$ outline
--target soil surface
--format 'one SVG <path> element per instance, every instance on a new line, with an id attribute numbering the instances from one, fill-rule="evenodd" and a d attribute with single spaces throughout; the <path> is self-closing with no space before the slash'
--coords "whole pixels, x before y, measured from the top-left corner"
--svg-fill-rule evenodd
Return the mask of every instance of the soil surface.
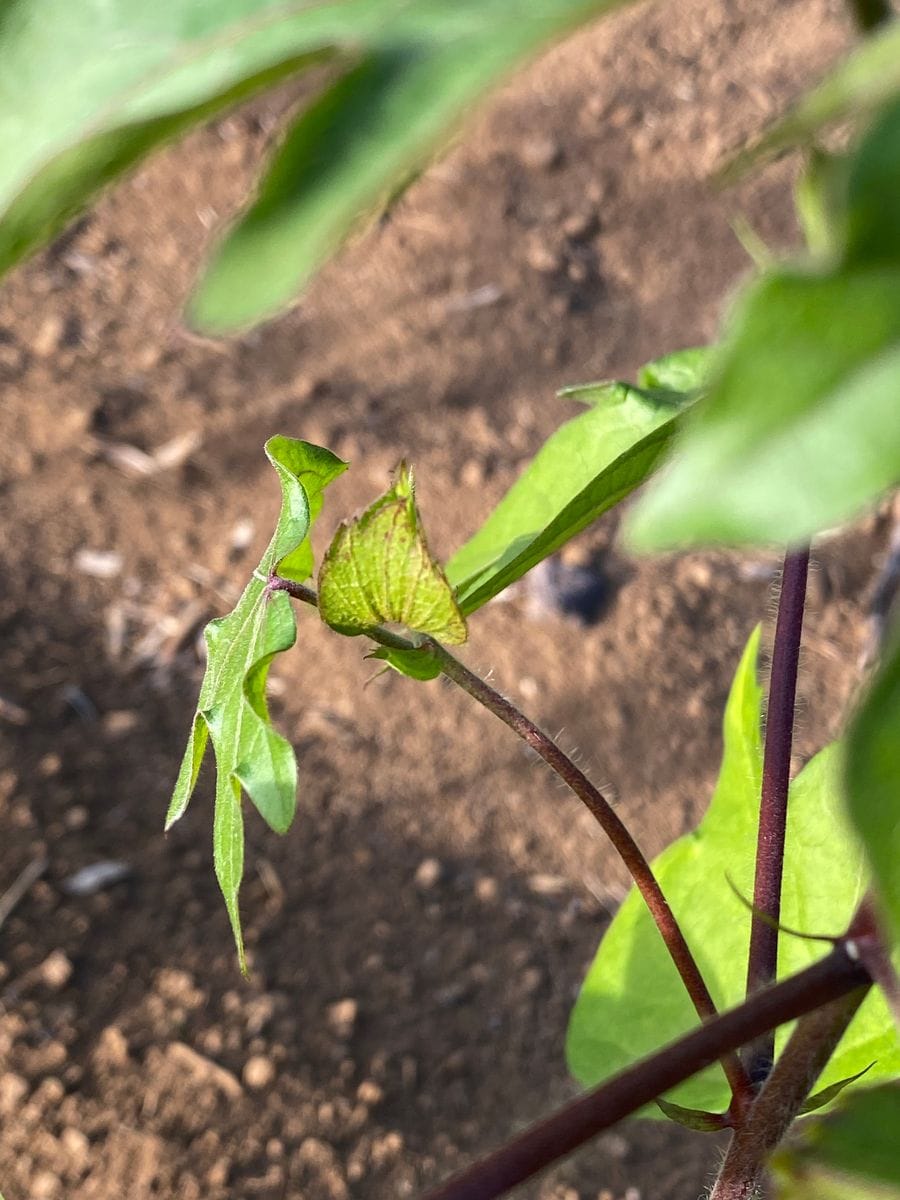
<path id="1" fill-rule="evenodd" d="M 725 194 L 708 184 L 711 170 L 828 67 L 851 36 L 839 5 L 822 0 L 684 2 L 625 11 L 570 38 L 516 76 L 470 119 L 453 149 L 324 271 L 289 315 L 223 345 L 194 338 L 179 323 L 180 308 L 213 237 L 241 202 L 295 92 L 266 98 L 158 155 L 47 251 L 5 281 L 0 298 L 0 808 L 5 832 L 0 891 L 45 856 L 48 864 L 0 930 L 0 1178 L 7 1200 L 197 1200 L 411 1196 L 575 1093 L 562 1056 L 567 1013 L 605 924 L 624 892 L 624 873 L 587 816 L 509 736 L 448 687 L 373 675 L 360 643 L 330 634 L 301 612 L 299 648 L 273 670 L 273 711 L 301 757 L 299 819 L 281 840 L 248 813 L 247 873 L 242 900 L 253 978 L 240 979 L 210 856 L 210 769 L 189 814 L 166 838 L 160 828 L 202 675 L 198 630 L 230 605 L 265 543 L 279 493 L 261 448 L 276 431 L 327 444 L 354 465 L 331 491 L 320 534 L 380 492 L 401 455 L 413 460 L 432 548 L 444 556 L 467 536 L 554 427 L 576 410 L 554 394 L 564 384 L 631 374 L 648 357 L 714 337 L 723 308 L 749 264 L 730 222 L 742 214 L 771 246 L 795 244 L 787 160 Z M 599 619 L 586 627 L 519 591 L 474 619 L 465 656 L 579 755 L 652 854 L 700 818 L 716 774 L 723 701 L 746 636 L 771 613 L 775 557 L 719 553 L 635 562 L 616 544 L 613 516 L 572 549 L 602 572 L 607 598 Z M 867 599 L 887 536 L 875 517 L 820 550 L 804 650 L 799 758 L 833 736 L 856 683 Z M 695 1200 L 707 1182 L 718 1149 L 670 1124 L 626 1123 L 524 1191 L 556 1200 Z M 76 872 L 112 861 L 119 879 L 87 880 Z"/>

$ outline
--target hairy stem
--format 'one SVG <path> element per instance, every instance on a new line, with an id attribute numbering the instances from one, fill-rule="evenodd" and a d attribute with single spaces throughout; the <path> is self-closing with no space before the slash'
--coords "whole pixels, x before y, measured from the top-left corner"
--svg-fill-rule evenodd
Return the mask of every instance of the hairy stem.
<path id="1" fill-rule="evenodd" d="M 504 723 L 539 755 L 591 812 L 616 849 L 645 901 L 701 1020 L 713 1018 L 717 1011 L 711 995 L 681 929 L 649 864 L 628 829 L 602 794 L 554 741 L 498 692 L 455 658 L 439 643 L 428 638 L 427 646 L 440 665 L 443 674 Z M 737 1054 L 729 1053 L 721 1063 L 732 1091 L 734 1116 L 738 1117 L 753 1100 L 753 1089 Z M 270 590 L 282 590 L 311 605 L 316 605 L 316 595 L 312 588 L 273 576 L 269 581 Z M 415 643 L 381 627 L 374 627 L 366 632 L 376 641 L 391 648 L 408 650 L 417 648 Z"/>
<path id="2" fill-rule="evenodd" d="M 710 1200 L 753 1200 L 758 1194 L 768 1156 L 780 1142 L 799 1112 L 868 991 L 870 984 L 864 984 L 851 992 L 808 1014 L 801 1019 L 742 1125 L 734 1134 Z"/>
<path id="3" fill-rule="evenodd" d="M 850 0 L 849 5 L 851 12 L 858 27 L 864 33 L 870 32 L 891 19 L 894 15 L 889 0 Z"/>
<path id="4" fill-rule="evenodd" d="M 429 1193 L 422 1200 L 493 1200 L 568 1154 L 610 1126 L 764 1032 L 859 990 L 870 981 L 864 967 L 839 944 L 828 956 L 802 972 L 751 997 L 739 1006 L 698 1027 L 691 1033 L 617 1075 L 524 1132 Z"/>
<path id="5" fill-rule="evenodd" d="M 806 548 L 785 556 L 775 635 L 768 700 L 753 903 L 755 910 L 770 920 L 752 919 L 748 961 L 747 994 L 752 994 L 776 978 L 778 938 L 777 924 L 780 913 L 796 688 L 810 550 Z M 752 1081 L 756 1084 L 767 1077 L 774 1059 L 774 1037 L 768 1035 L 745 1051 L 745 1065 Z"/>

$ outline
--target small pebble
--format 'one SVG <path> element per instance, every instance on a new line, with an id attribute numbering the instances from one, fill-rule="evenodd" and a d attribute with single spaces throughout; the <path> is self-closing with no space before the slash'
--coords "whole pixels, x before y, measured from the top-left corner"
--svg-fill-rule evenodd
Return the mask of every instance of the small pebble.
<path id="1" fill-rule="evenodd" d="M 521 146 L 519 150 L 520 160 L 525 167 L 532 170 L 549 170 L 558 165 L 562 159 L 562 149 L 559 143 L 551 137 L 541 135 L 527 139 Z"/>
<path id="2" fill-rule="evenodd" d="M 33 352 L 40 357 L 50 357 L 58 348 L 64 332 L 64 322 L 62 316 L 58 314 L 53 314 L 45 319 L 37 333 L 31 345 Z"/>
<path id="3" fill-rule="evenodd" d="M 262 1055 L 256 1055 L 248 1059 L 243 1069 L 243 1081 L 248 1088 L 256 1091 L 268 1088 L 274 1081 L 276 1074 L 275 1066 L 270 1059 Z"/>
<path id="4" fill-rule="evenodd" d="M 574 241 L 578 241 L 583 239 L 595 232 L 597 224 L 596 214 L 588 210 L 570 215 L 563 223 L 562 230 L 566 237 Z"/>
<path id="5" fill-rule="evenodd" d="M 563 263 L 562 256 L 543 241 L 531 241 L 526 248 L 526 261 L 529 267 L 541 274 L 554 274 L 561 270 Z"/>
<path id="6" fill-rule="evenodd" d="M 441 880 L 443 873 L 442 863 L 435 858 L 427 858 L 421 862 L 415 873 L 415 883 L 421 890 L 428 890 L 432 888 Z"/>
<path id="7" fill-rule="evenodd" d="M 352 998 L 344 998 L 329 1005 L 327 1009 L 327 1017 L 328 1023 L 334 1032 L 341 1038 L 346 1038 L 352 1035 L 358 1016 L 358 1002 Z"/>
<path id="8" fill-rule="evenodd" d="M 496 900 L 498 893 L 498 885 L 495 878 L 488 876 L 481 876 L 476 880 L 475 887 L 475 894 L 478 900 L 484 903 L 489 903 Z"/>
<path id="9" fill-rule="evenodd" d="M 51 953 L 40 966 L 39 971 L 41 981 L 49 988 L 54 991 L 62 990 L 68 984 L 73 972 L 73 966 L 70 960 L 62 950 L 56 950 Z"/>
<path id="10" fill-rule="evenodd" d="M 357 1097 L 359 1101 L 369 1107 L 373 1107 L 381 1103 L 384 1094 L 382 1088 L 373 1080 L 364 1080 L 359 1086 L 357 1090 Z"/>
<path id="11" fill-rule="evenodd" d="M 98 1064 L 107 1068 L 119 1068 L 127 1064 L 129 1056 L 128 1042 L 120 1029 L 116 1026 L 110 1025 L 101 1032 L 94 1053 L 94 1059 Z"/>

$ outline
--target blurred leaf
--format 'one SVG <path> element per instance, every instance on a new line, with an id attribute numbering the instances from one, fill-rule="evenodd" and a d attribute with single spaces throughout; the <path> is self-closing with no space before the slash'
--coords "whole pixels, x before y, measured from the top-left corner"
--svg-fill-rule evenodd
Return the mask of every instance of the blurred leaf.
<path id="1" fill-rule="evenodd" d="M 623 383 L 602 383 L 564 389 L 561 395 L 590 405 L 588 410 L 561 426 L 545 443 L 473 537 L 450 559 L 446 570 L 464 613 L 470 614 L 554 552 L 646 480 L 672 440 L 679 413 L 694 395 L 660 388 L 642 389 Z M 687 365 L 680 371 L 673 360 L 667 368 L 654 363 L 644 371 L 657 367 L 669 378 L 695 379 Z"/>
<path id="2" fill-rule="evenodd" d="M 283 834 L 291 824 L 296 806 L 297 769 L 292 746 L 272 728 L 265 697 L 266 676 L 274 655 L 294 645 L 296 630 L 292 604 L 285 592 L 270 592 L 265 580 L 285 563 L 292 564 L 292 578 L 299 579 L 304 562 L 313 568 L 307 540 L 311 520 L 309 495 L 320 508 L 322 488 L 347 466 L 323 448 L 284 437 L 273 437 L 265 446 L 282 488 L 282 506 L 275 532 L 257 569 L 233 611 L 205 627 L 208 658 L 193 725 L 166 818 L 167 830 L 184 814 L 194 788 L 208 739 L 212 738 L 217 770 L 213 837 L 216 874 L 225 899 L 242 967 L 246 971 L 237 900 L 243 869 L 242 789 L 272 829 Z"/>
<path id="3" fill-rule="evenodd" d="M 846 764 L 846 786 L 849 815 L 864 843 L 882 904 L 895 940 L 900 940 L 900 781 L 900 639 L 888 651 L 882 665 L 871 684 L 848 733 Z"/>
<path id="4" fill-rule="evenodd" d="M 751 915 L 732 889 L 752 895 L 762 756 L 760 729 L 761 693 L 755 674 L 759 631 L 752 636 L 735 677 L 725 712 L 723 760 L 714 796 L 698 829 L 675 842 L 655 860 L 654 869 L 720 1010 L 739 1004 L 744 998 Z M 572 1014 L 567 1043 L 569 1066 L 580 1082 L 589 1087 L 697 1026 L 695 1011 L 639 895 L 632 889 L 606 932 Z M 816 756 L 791 784 L 781 919 L 789 926 L 812 932 L 843 932 L 866 886 L 862 856 L 840 806 L 839 747 L 833 745 Z M 872 990 L 857 1015 L 820 1080 L 825 1088 L 877 1060 L 866 1081 L 892 1076 L 900 1067 L 900 1047 L 882 998 Z M 671 1097 L 682 1106 L 716 1112 L 727 1108 L 731 1093 L 718 1065 L 678 1087 Z M 829 951 L 821 944 L 783 934 L 779 941 L 779 977 L 794 974 Z M 784 1027 L 776 1037 L 779 1052 L 790 1030 Z"/>
<path id="5" fill-rule="evenodd" d="M 844 247 L 847 200 L 847 181 L 851 162 L 846 155 L 828 153 L 815 146 L 811 151 L 803 170 L 798 177 L 794 192 L 795 206 L 808 248 L 815 257 L 837 259 Z M 768 261 L 766 268 L 773 265 Z"/>
<path id="6" fill-rule="evenodd" d="M 777 1184 L 777 1200 L 900 1200 L 900 1157 L 897 1134 L 900 1129 L 900 1085 L 895 1083 L 856 1092 L 825 1118 L 804 1124 L 800 1138 L 778 1151 L 771 1162 Z"/>
<path id="7" fill-rule="evenodd" d="M 644 551 L 697 543 L 795 543 L 858 513 L 871 500 L 900 479 L 900 425 L 895 416 L 900 389 L 900 263 L 896 268 L 874 267 L 827 277 L 788 271 L 765 278 L 746 297 L 713 375 L 705 402 L 694 410 L 670 464 L 657 476 L 630 517 L 626 532 L 632 545 Z"/>
<path id="8" fill-rule="evenodd" d="M 808 140 L 822 128 L 837 122 L 870 114 L 900 93 L 900 22 L 894 21 L 869 36 L 854 49 L 823 82 L 813 89 L 784 117 L 778 121 L 755 143 L 739 154 L 727 168 L 727 174 L 732 177 L 743 171 L 753 162 Z"/>
<path id="9" fill-rule="evenodd" d="M 208 328 L 219 332 L 265 315 L 284 305 L 358 220 L 419 169 L 467 106 L 518 62 L 570 28 L 609 7 L 614 0 L 470 0 L 340 0 L 202 0 L 186 5 L 183 0 L 78 0 L 19 0 L 0 6 L 0 272 L 54 236 L 105 185 L 161 143 L 253 93 L 328 58 L 342 74 L 287 135 L 256 203 L 223 248 L 222 258 L 193 302 L 193 314 Z"/>
<path id="10" fill-rule="evenodd" d="M 319 574 L 318 599 L 320 616 L 329 626 L 350 637 L 365 634 L 375 626 L 388 622 L 398 622 L 416 634 L 424 634 L 454 645 L 466 641 L 466 624 L 442 569 L 430 556 L 415 501 L 412 475 L 404 463 L 399 464 L 393 486 L 359 517 L 340 526 L 324 558 Z M 409 657 L 401 655 L 389 660 L 401 670 Z"/>
<path id="11" fill-rule="evenodd" d="M 638 372 L 637 383 L 639 388 L 651 390 L 663 390 L 681 393 L 693 393 L 698 391 L 706 381 L 712 350 L 708 347 L 692 347 L 670 353 L 643 366 Z"/>
<path id="12" fill-rule="evenodd" d="M 824 271 L 787 269 L 769 274 L 751 288 L 734 315 L 731 332 L 711 368 L 708 393 L 692 414 L 672 459 L 637 506 L 627 530 L 633 545 L 645 551 L 701 542 L 792 544 L 858 514 L 874 498 L 900 481 L 900 424 L 896 414 L 900 389 L 900 105 L 889 105 L 846 163 L 832 195 L 829 237 L 834 244 L 835 265 Z"/>

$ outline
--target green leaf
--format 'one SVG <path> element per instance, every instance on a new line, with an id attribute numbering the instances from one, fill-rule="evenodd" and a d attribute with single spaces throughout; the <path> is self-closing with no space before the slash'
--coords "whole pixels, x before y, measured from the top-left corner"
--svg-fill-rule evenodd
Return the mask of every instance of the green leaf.
<path id="1" fill-rule="evenodd" d="M 430 555 L 415 501 L 413 477 L 405 463 L 399 464 L 392 487 L 360 516 L 340 526 L 320 568 L 318 589 L 319 613 L 327 625 L 348 636 L 364 635 L 383 623 L 399 623 L 414 632 L 456 645 L 466 641 L 466 625 L 443 571 Z M 404 657 L 390 660 L 402 670 Z"/>
<path id="2" fill-rule="evenodd" d="M 292 746 L 271 727 L 265 694 L 266 675 L 274 655 L 293 646 L 297 632 L 291 601 L 285 592 L 269 591 L 267 577 L 287 564 L 295 581 L 307 577 L 313 567 L 308 538 L 312 510 L 321 508 L 321 491 L 347 466 L 326 449 L 285 437 L 274 437 L 266 443 L 266 453 L 277 474 L 282 488 L 282 505 L 275 532 L 258 567 L 231 614 L 206 626 L 207 664 L 188 743 L 165 820 L 167 830 L 184 814 L 194 788 L 208 739 L 212 738 L 217 770 L 213 836 L 215 867 L 233 929 L 243 971 L 245 966 L 237 898 L 243 871 L 242 789 L 272 829 L 282 834 L 289 828 L 296 808 L 297 768 Z"/>
<path id="3" fill-rule="evenodd" d="M 789 114 L 778 121 L 753 145 L 736 157 L 728 169 L 728 175 L 733 176 L 745 170 L 751 163 L 809 139 L 821 129 L 836 122 L 867 115 L 900 93 L 900 23 L 893 21 L 869 36 L 856 47 L 823 82 L 808 93 Z"/>
<path id="4" fill-rule="evenodd" d="M 338 4 L 315 0 L 226 0 L 187 4 L 182 0 L 80 0 L 18 0 L 0 10 L 0 272 L 53 236 L 101 189 L 158 145 L 248 95 L 329 58 L 339 74 L 320 101 L 298 117 L 246 217 L 223 247 L 223 258 L 193 301 L 194 317 L 218 332 L 272 312 L 286 302 L 361 217 L 420 168 L 472 101 L 519 62 L 548 41 L 613 4 L 608 0 L 443 0 L 345 0 Z"/>
<path id="5" fill-rule="evenodd" d="M 695 409 L 670 464 L 659 474 L 631 515 L 626 528 L 630 544 L 641 550 L 655 550 L 696 543 L 795 543 L 857 514 L 875 497 L 900 479 L 900 425 L 895 416 L 900 386 L 900 265 L 860 268 L 829 277 L 791 270 L 770 276 L 752 288 L 741 307 L 732 334 L 713 369 L 708 395 Z"/>
<path id="6" fill-rule="evenodd" d="M 897 1132 L 900 1127 L 900 1085 L 895 1083 L 854 1093 L 835 1111 L 822 1119 L 805 1124 L 800 1139 L 779 1150 L 772 1160 L 778 1200 L 900 1200 L 900 1157 L 898 1153 Z"/>
<path id="7" fill-rule="evenodd" d="M 738 669 L 725 710 L 723 764 L 709 809 L 697 829 L 674 843 L 654 861 L 654 869 L 720 1010 L 743 1001 L 751 915 L 732 889 L 730 879 L 742 895 L 752 895 L 762 756 L 760 729 L 762 695 L 755 674 L 759 631 L 752 636 Z M 581 1083 L 591 1086 L 695 1027 L 698 1019 L 640 896 L 633 889 L 608 927 L 571 1017 L 567 1043 L 569 1066 Z M 840 748 L 833 745 L 816 756 L 791 784 L 782 910 L 783 923 L 811 933 L 840 934 L 846 927 L 867 885 L 862 856 L 840 806 Z M 866 1081 L 890 1076 L 900 1068 L 900 1047 L 883 1000 L 872 990 L 820 1080 L 825 1088 L 876 1061 Z M 718 1065 L 677 1088 L 671 1098 L 684 1107 L 722 1112 L 729 1104 L 729 1088 Z M 801 970 L 828 951 L 821 944 L 781 934 L 778 973 L 783 977 Z M 776 1039 L 779 1052 L 789 1032 L 783 1028 Z"/>
<path id="8" fill-rule="evenodd" d="M 726 1115 L 707 1112 L 703 1110 L 687 1108 L 659 1097 L 654 1102 L 664 1115 L 670 1120 L 687 1128 L 700 1132 L 713 1132 L 720 1131 L 725 1127 Z"/>
<path id="9" fill-rule="evenodd" d="M 701 389 L 707 378 L 711 354 L 710 347 L 692 347 L 670 353 L 643 366 L 638 372 L 637 383 L 639 388 L 651 390 L 664 390 L 682 393 L 693 393 Z"/>
<path id="10" fill-rule="evenodd" d="M 814 146 L 796 183 L 794 194 L 795 206 L 807 245 L 812 255 L 821 259 L 836 260 L 842 252 L 846 239 L 847 187 L 851 161 L 847 155 L 829 153 Z"/>
<path id="11" fill-rule="evenodd" d="M 438 677 L 443 669 L 428 646 L 411 650 L 400 650 L 381 647 L 370 652 L 366 657 L 372 659 L 384 661 L 395 670 L 409 677 L 422 681 L 429 681 Z"/>
<path id="12" fill-rule="evenodd" d="M 477 532 L 450 560 L 446 569 L 463 611 L 469 615 L 551 554 L 644 482 L 672 441 L 680 410 L 693 399 L 693 394 L 655 388 L 639 388 L 623 383 L 604 383 L 565 389 L 560 395 L 591 405 L 588 410 L 563 425 L 549 438 Z M 643 370 L 659 369 L 665 377 L 696 380 L 687 367 L 680 371 L 664 360 Z"/>
<path id="13" fill-rule="evenodd" d="M 850 817 L 865 846 L 882 904 L 895 940 L 900 940 L 900 781 L 900 640 L 888 652 L 867 693 L 848 733 L 846 764 L 846 791 Z"/>
<path id="14" fill-rule="evenodd" d="M 769 274 L 751 288 L 733 318 L 731 333 L 711 368 L 708 394 L 693 412 L 671 463 L 651 485 L 627 527 L 632 545 L 645 551 L 701 542 L 792 544 L 856 515 L 882 493 L 900 481 L 900 424 L 896 414 L 900 389 L 900 101 L 888 107 L 831 181 L 831 197 L 823 197 L 834 261 L 821 270 L 787 269 Z"/>
<path id="15" fill-rule="evenodd" d="M 862 1078 L 875 1064 L 873 1062 L 855 1074 L 832 1084 L 810 1095 L 801 1107 L 799 1111 L 801 1115 L 811 1113 L 824 1107 L 834 1100 L 851 1084 Z"/>

